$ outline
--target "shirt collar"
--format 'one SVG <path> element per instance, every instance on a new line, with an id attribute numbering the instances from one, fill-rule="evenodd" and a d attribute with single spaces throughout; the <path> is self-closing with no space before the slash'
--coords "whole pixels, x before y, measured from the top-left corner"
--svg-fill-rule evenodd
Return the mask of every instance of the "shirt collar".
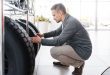
<path id="1" fill-rule="evenodd" d="M 67 13 L 65 16 L 64 21 L 61 23 L 64 24 L 70 15 Z"/>

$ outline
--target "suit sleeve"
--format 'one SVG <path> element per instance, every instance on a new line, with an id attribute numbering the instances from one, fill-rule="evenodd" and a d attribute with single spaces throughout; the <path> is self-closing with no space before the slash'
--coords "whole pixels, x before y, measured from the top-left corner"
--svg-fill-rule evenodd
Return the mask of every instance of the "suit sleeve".
<path id="1" fill-rule="evenodd" d="M 53 46 L 58 46 L 62 45 L 69 39 L 74 35 L 77 30 L 76 26 L 77 28 L 77 26 L 75 22 L 73 21 L 69 21 L 64 28 L 59 36 L 55 38 L 51 39 L 42 39 L 41 43 L 42 45 Z"/>
<path id="2" fill-rule="evenodd" d="M 44 33 L 44 38 L 54 37 L 59 35 L 62 31 L 62 27 L 60 26 L 59 28 L 53 31 L 46 33 Z"/>

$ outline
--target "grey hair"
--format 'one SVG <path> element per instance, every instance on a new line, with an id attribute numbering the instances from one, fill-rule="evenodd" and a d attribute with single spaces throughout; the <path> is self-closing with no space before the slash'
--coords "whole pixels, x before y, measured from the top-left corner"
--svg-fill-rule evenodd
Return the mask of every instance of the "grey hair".
<path id="1" fill-rule="evenodd" d="M 53 5 L 51 9 L 52 10 L 61 10 L 65 15 L 66 13 L 66 9 L 64 5 L 60 3 Z"/>

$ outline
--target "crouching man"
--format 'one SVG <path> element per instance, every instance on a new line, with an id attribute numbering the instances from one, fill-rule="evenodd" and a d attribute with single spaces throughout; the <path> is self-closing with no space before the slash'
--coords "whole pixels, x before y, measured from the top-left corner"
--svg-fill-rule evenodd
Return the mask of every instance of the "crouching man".
<path id="1" fill-rule="evenodd" d="M 71 73 L 74 75 L 82 75 L 83 68 L 85 63 L 85 59 L 86 60 L 91 56 L 92 50 L 92 46 L 91 41 L 87 32 L 85 29 L 78 20 L 73 17 L 67 13 L 64 5 L 60 3 L 53 5 L 51 9 L 53 18 L 57 23 L 62 22 L 61 26 L 57 29 L 53 31 L 47 33 L 39 34 L 41 33 L 36 34 L 39 36 L 31 37 L 32 38 L 32 42 L 35 43 L 41 43 L 43 45 L 49 46 L 53 46 L 55 47 L 51 48 L 50 53 L 51 51 L 51 56 L 55 59 L 59 61 L 60 62 L 53 62 L 54 65 L 58 66 L 69 67 L 70 65 L 75 67 L 75 70 Z M 55 37 L 56 38 L 49 39 L 47 39 L 51 37 Z M 43 37 L 45 38 L 42 38 Z"/>

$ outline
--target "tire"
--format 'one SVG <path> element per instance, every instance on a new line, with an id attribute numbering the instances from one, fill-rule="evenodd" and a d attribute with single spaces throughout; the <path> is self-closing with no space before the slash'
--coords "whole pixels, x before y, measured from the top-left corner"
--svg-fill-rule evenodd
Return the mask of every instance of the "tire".
<path id="1" fill-rule="evenodd" d="M 110 75 L 110 65 L 108 68 L 103 71 L 101 75 Z"/>
<path id="2" fill-rule="evenodd" d="M 4 71 L 4 75 L 33 75 L 34 68 L 35 64 L 35 57 L 34 48 L 30 38 L 29 37 L 25 30 L 17 23 L 13 20 L 7 17 L 5 17 L 5 45 L 4 43 L 5 49 L 5 60 Z"/>
<path id="3" fill-rule="evenodd" d="M 29 29 L 29 33 L 27 30 L 27 32 L 31 38 L 32 37 L 35 36 L 38 32 L 39 34 L 39 30 L 30 22 L 27 23 L 29 23 L 28 27 Z M 16 20 L 17 23 L 18 21 L 19 25 L 21 25 L 26 31 L 26 20 L 20 19 L 21 20 Z M 35 51 L 35 56 L 36 56 L 40 48 L 41 44 L 33 43 Z"/>
<path id="4" fill-rule="evenodd" d="M 39 33 L 39 31 L 35 26 L 35 25 L 28 21 L 29 25 L 34 29 L 36 33 Z M 24 23 L 26 23 L 26 20 L 20 19 L 18 19 Z"/>

